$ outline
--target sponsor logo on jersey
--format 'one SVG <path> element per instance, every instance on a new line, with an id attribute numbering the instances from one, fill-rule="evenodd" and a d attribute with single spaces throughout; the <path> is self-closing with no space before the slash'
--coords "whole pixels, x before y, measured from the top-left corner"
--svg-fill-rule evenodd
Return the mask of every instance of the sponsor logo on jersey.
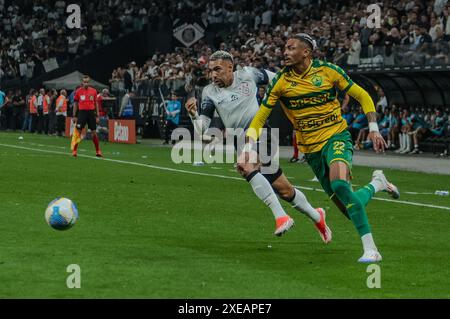
<path id="1" fill-rule="evenodd" d="M 298 128 L 300 131 L 304 130 L 320 128 L 320 127 L 333 122 L 338 122 L 339 118 L 338 114 L 333 114 L 331 115 L 326 117 L 322 119 L 311 119 L 303 121 L 301 120 L 297 120 L 297 124 Z"/>
<path id="2" fill-rule="evenodd" d="M 288 105 L 288 108 L 293 109 L 298 109 L 304 107 L 312 106 L 317 105 L 322 105 L 333 100 L 334 100 L 335 96 L 328 92 L 317 96 L 309 97 L 305 97 L 292 100 L 288 100 L 285 104 Z"/>

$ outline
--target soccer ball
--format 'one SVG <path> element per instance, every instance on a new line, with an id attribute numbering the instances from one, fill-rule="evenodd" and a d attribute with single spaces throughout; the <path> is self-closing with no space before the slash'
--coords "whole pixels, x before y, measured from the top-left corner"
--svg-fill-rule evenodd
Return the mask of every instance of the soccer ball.
<path id="1" fill-rule="evenodd" d="M 57 230 L 65 230 L 70 228 L 74 225 L 78 218 L 78 211 L 76 205 L 69 199 L 61 197 L 54 200 L 47 206 L 45 213 L 45 218 L 47 223 L 53 228 Z"/>

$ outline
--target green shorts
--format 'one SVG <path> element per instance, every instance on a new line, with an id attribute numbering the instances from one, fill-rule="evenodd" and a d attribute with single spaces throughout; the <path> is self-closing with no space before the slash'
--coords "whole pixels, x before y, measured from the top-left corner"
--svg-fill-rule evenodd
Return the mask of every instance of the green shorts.
<path id="1" fill-rule="evenodd" d="M 348 166 L 351 173 L 352 166 L 353 144 L 350 132 L 347 130 L 331 137 L 321 150 L 313 153 L 305 154 L 306 159 L 320 183 L 325 192 L 331 197 L 334 193 L 331 188 L 331 184 L 329 178 L 329 170 L 331 163 L 338 161 L 345 162 Z"/>

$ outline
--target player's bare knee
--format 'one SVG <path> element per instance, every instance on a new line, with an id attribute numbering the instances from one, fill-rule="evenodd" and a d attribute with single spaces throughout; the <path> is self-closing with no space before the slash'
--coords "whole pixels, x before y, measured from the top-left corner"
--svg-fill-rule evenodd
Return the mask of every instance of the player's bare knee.
<path id="1" fill-rule="evenodd" d="M 279 190 L 277 190 L 277 192 L 282 199 L 286 201 L 292 201 L 295 195 L 295 191 L 293 187 L 286 187 Z"/>

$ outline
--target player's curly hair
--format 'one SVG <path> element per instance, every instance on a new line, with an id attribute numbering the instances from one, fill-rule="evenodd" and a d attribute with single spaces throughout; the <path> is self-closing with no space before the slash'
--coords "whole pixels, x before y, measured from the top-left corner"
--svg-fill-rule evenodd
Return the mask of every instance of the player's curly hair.
<path id="1" fill-rule="evenodd" d="M 234 59 L 232 55 L 229 52 L 221 50 L 219 50 L 210 55 L 212 56 L 210 56 L 209 60 L 212 61 L 219 60 L 219 59 L 223 60 L 227 60 L 233 63 L 234 65 Z"/>

